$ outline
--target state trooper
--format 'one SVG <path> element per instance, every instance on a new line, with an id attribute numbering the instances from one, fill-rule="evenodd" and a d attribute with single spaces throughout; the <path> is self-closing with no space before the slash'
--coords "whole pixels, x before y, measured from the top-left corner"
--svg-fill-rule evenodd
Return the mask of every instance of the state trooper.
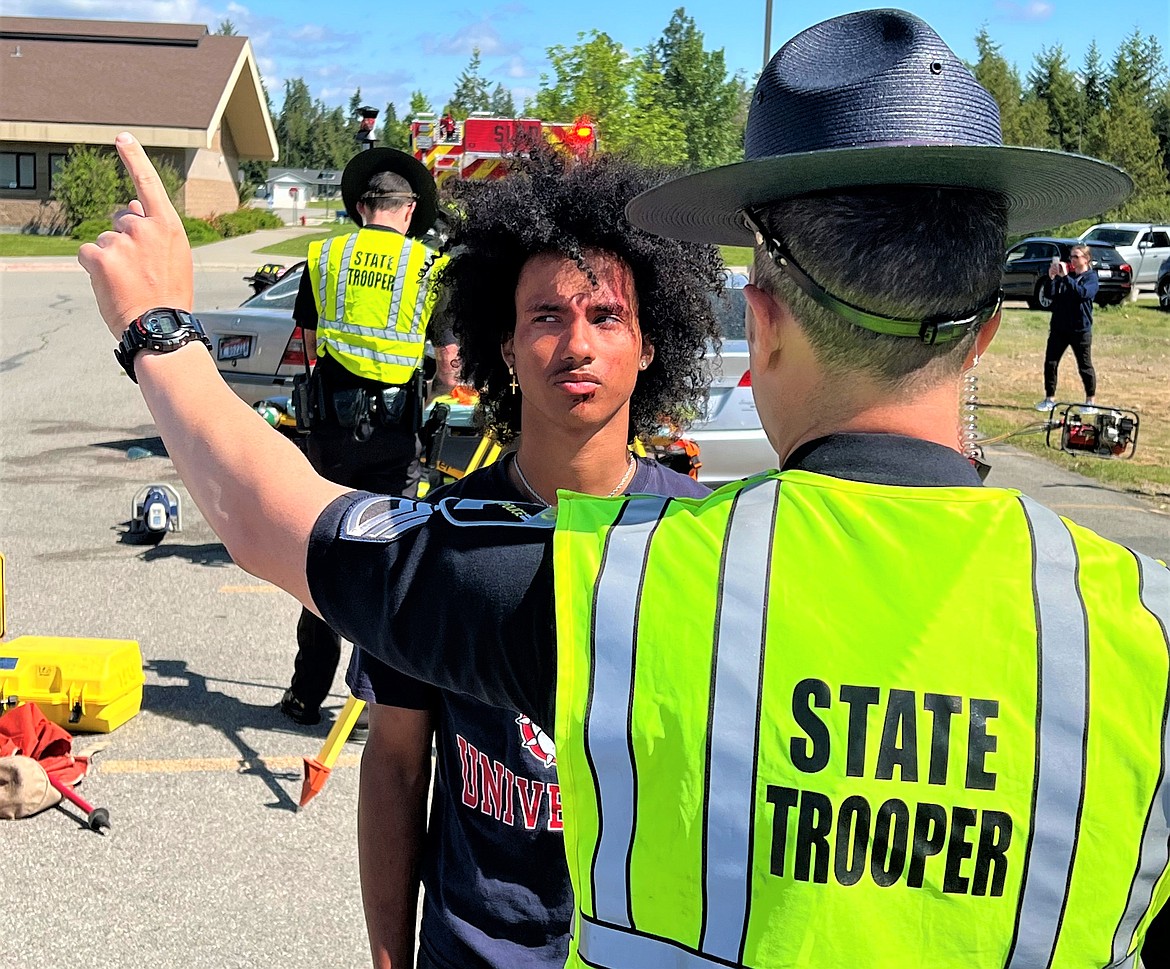
<path id="1" fill-rule="evenodd" d="M 1013 490 L 984 487 L 960 440 L 960 382 L 994 338 L 1000 315 L 1000 261 L 1005 234 L 1069 222 L 1119 205 L 1133 185 L 1120 169 L 1081 156 L 1002 145 L 996 103 L 926 22 L 899 10 L 869 10 L 838 16 L 797 34 L 762 73 L 748 114 L 745 162 L 672 180 L 632 200 L 631 222 L 672 238 L 756 245 L 747 326 L 754 398 L 781 466 L 696 499 L 560 496 L 556 510 L 446 499 L 435 506 L 350 491 L 319 478 L 226 389 L 199 343 L 140 355 L 140 384 L 183 479 L 239 565 L 289 591 L 366 651 L 416 677 L 529 715 L 554 733 L 569 867 L 577 905 L 568 965 L 614 967 L 1134 967 L 1148 921 L 1167 896 L 1170 784 L 1164 769 L 1170 690 L 1170 573 L 1163 564 L 1096 536 Z M 143 203 L 104 244 L 80 251 L 112 334 L 153 304 L 190 308 L 190 268 L 179 223 L 138 144 L 119 141 Z M 209 396 L 216 403 L 214 425 L 200 423 Z"/>
<path id="2" fill-rule="evenodd" d="M 424 165 L 409 154 L 391 148 L 373 148 L 358 153 L 347 164 L 342 175 L 342 196 L 348 215 L 359 231 L 311 243 L 294 310 L 294 320 L 303 328 L 306 347 L 316 344 L 317 360 L 308 389 L 312 410 L 306 452 L 315 471 L 340 485 L 414 497 L 420 476 L 418 431 L 422 423 L 424 349 L 436 300 L 433 282 L 447 258 L 418 241 L 437 219 L 437 187 Z M 310 611 L 303 609 L 297 625 L 297 651 L 292 682 L 280 701 L 281 712 L 298 724 L 312 725 L 320 721 L 320 707 L 331 686 L 340 658 L 340 637 Z"/>

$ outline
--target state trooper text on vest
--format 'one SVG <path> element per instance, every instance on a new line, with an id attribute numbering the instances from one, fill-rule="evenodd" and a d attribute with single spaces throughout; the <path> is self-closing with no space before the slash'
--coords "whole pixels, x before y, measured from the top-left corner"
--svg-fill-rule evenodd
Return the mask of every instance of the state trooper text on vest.
<path id="1" fill-rule="evenodd" d="M 867 875 L 881 888 L 901 884 L 922 889 L 931 865 L 941 869 L 930 882 L 950 894 L 1003 895 L 1014 822 L 1008 812 L 957 806 L 949 808 L 925 799 L 891 796 L 878 805 L 860 794 L 847 796 L 838 803 L 819 791 L 769 784 L 766 797 L 773 810 L 770 872 L 775 876 L 826 884 L 831 874 L 839 885 L 854 885 Z M 987 762 L 998 746 L 991 722 L 999 716 L 999 702 L 993 700 L 844 683 L 835 696 L 828 682 L 806 678 L 795 685 L 792 697 L 792 716 L 804 734 L 792 737 L 788 746 L 793 766 L 812 776 L 828 769 L 833 753 L 832 736 L 846 736 L 844 756 L 835 758 L 847 778 L 869 776 L 875 780 L 962 786 L 968 790 L 995 791 L 996 777 Z M 951 758 L 952 739 L 958 729 L 966 732 L 966 758 Z M 871 730 L 871 708 L 876 708 L 875 729 Z M 834 721 L 845 729 L 829 730 Z"/>

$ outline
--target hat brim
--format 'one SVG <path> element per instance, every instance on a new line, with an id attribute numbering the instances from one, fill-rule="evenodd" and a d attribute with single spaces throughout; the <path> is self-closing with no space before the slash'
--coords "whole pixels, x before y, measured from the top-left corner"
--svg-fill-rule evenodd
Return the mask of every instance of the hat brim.
<path id="1" fill-rule="evenodd" d="M 420 238 L 434 223 L 438 213 L 438 192 L 434 178 L 426 167 L 410 154 L 392 148 L 371 148 L 356 154 L 347 164 L 342 175 L 342 195 L 347 214 L 356 225 L 361 226 L 362 220 L 357 210 L 358 201 L 374 175 L 384 172 L 391 172 L 402 177 L 410 184 L 412 192 L 416 195 L 416 206 L 406 235 Z"/>
<path id="2" fill-rule="evenodd" d="M 753 245 L 755 235 L 741 222 L 741 210 L 820 191 L 883 185 L 913 185 L 979 189 L 999 193 L 1008 200 L 1008 232 L 1017 233 L 1049 228 L 1102 213 L 1123 201 L 1133 189 L 1132 179 L 1119 168 L 1088 157 L 1050 150 L 1008 146 L 965 146 L 917 145 L 837 149 L 770 157 L 733 164 L 674 179 L 638 195 L 627 205 L 626 214 L 632 225 L 669 238 L 721 245 Z"/>

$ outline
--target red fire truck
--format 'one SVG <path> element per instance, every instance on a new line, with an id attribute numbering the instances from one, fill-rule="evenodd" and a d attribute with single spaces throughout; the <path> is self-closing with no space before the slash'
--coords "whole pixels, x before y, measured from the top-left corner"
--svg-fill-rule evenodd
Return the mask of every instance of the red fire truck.
<path id="1" fill-rule="evenodd" d="M 441 119 L 432 112 L 415 117 L 411 122 L 411 152 L 432 172 L 440 187 L 446 179 L 486 179 L 502 177 L 507 171 L 506 158 L 540 139 L 579 155 L 586 155 L 596 150 L 597 138 L 594 125 L 585 117 L 570 123 L 552 123 L 530 118 L 503 118 L 484 113 L 474 113 L 464 121 L 456 122 L 445 116 Z"/>

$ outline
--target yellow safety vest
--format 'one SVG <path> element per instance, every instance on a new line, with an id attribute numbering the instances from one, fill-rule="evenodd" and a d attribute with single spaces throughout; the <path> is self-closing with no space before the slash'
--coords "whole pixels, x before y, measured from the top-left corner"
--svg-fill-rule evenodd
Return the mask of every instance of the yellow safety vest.
<path id="1" fill-rule="evenodd" d="M 568 965 L 628 969 L 732 967 L 1037 969 L 1134 965 L 1146 926 L 1169 893 L 1170 787 L 1164 769 L 1169 699 L 1170 570 L 1064 520 L 1018 492 L 987 488 L 911 488 L 865 484 L 795 470 L 767 473 L 698 499 L 561 497 L 554 541 L 558 659 L 556 738 L 568 860 L 578 907 Z"/>
<path id="2" fill-rule="evenodd" d="M 308 266 L 317 300 L 319 319 L 316 334 L 318 352 L 325 350 L 352 373 L 386 384 L 405 384 L 423 361 L 427 327 L 435 304 L 434 272 L 447 262 L 447 256 L 437 257 L 425 246 L 394 231 L 362 229 L 355 233 L 309 244 Z M 431 259 L 426 275 L 420 273 Z"/>

